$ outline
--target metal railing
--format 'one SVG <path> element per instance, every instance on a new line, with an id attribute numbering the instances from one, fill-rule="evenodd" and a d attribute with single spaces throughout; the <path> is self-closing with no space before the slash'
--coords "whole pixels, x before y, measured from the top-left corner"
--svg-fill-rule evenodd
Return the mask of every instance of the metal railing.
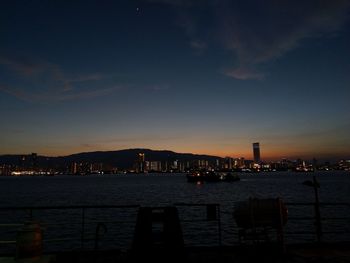
<path id="1" fill-rule="evenodd" d="M 1 216 L 6 210 L 8 217 L 4 220 L 8 222 L 0 222 L 0 233 L 4 234 L 3 228 L 13 228 L 7 231 L 7 236 L 11 236 L 15 239 L 9 240 L 4 240 L 0 236 L 0 244 L 16 244 L 15 236 L 18 229 L 25 224 L 23 222 L 38 221 L 45 232 L 51 228 L 56 229 L 54 232 L 54 236 L 58 234 L 61 237 L 47 238 L 42 241 L 45 243 L 69 242 L 80 243 L 80 249 L 85 249 L 85 244 L 89 241 L 94 241 L 94 245 L 95 249 L 98 248 L 98 244 L 101 235 L 100 230 L 102 226 L 105 226 L 106 233 L 107 229 L 106 224 L 115 224 L 113 225 L 127 224 L 134 226 L 136 219 L 136 212 L 140 205 L 112 205 L 92 206 L 87 205 L 83 206 L 56 206 L 24 207 L 0 207 Z M 105 214 L 100 212 L 102 209 L 104 213 L 107 210 L 118 210 L 120 211 L 109 212 L 110 215 L 108 219 L 98 219 L 99 215 Z M 60 233 L 60 229 L 64 232 L 64 230 L 68 230 L 68 237 L 62 237 L 64 233 Z M 71 229 L 78 230 L 79 235 L 71 235 Z M 123 213 L 122 219 L 116 220 L 118 214 Z M 87 213 L 95 210 L 95 213 Z M 11 216 L 11 212 L 17 213 Z M 15 222 L 11 220 L 16 220 L 16 224 Z M 130 210 L 127 212 L 124 210 Z"/>
<path id="2" fill-rule="evenodd" d="M 320 242 L 325 241 L 323 236 L 331 234 L 342 235 L 348 240 L 341 240 L 344 241 L 350 241 L 350 203 L 341 202 L 337 203 L 324 202 L 319 204 L 314 203 L 288 202 L 286 204 L 291 212 L 291 208 L 295 208 L 308 207 L 314 210 L 309 216 L 289 216 L 287 220 L 294 222 L 311 222 L 313 229 L 309 229 L 309 232 L 297 230 L 287 232 L 286 234 L 299 235 L 304 235 L 307 233 L 313 235 L 316 242 Z M 325 231 L 324 228 L 331 228 L 337 226 L 341 226 L 342 231 Z M 334 212 L 339 215 L 327 215 L 327 208 L 336 208 Z M 338 224 L 330 224 L 329 225 L 330 221 L 336 221 Z M 339 212 L 345 208 L 349 211 Z"/>
<path id="3" fill-rule="evenodd" d="M 109 243 L 118 248 L 123 244 L 125 249 L 129 248 L 136 222 L 139 205 L 117 205 L 87 206 L 52 206 L 30 207 L 0 207 L 0 247 L 6 245 L 15 245 L 16 231 L 22 226 L 24 221 L 38 220 L 45 230 L 44 243 L 48 244 L 55 243 L 57 251 L 64 245 L 75 244 L 77 249 L 92 249 L 97 250 Z M 319 214 L 315 209 L 315 203 L 296 203 L 286 202 L 289 212 L 285 233 L 286 244 L 290 236 L 312 236 L 311 241 L 327 241 L 324 235 L 341 235 L 345 236 L 343 241 L 350 241 L 350 213 L 345 212 L 344 208 L 350 210 L 350 203 L 319 203 Z M 211 231 L 217 236 L 212 245 L 222 245 L 223 233 L 222 220 L 232 220 L 231 228 L 231 234 L 239 230 L 233 221 L 232 212 L 222 211 L 219 204 L 200 204 L 178 203 L 173 205 L 178 208 L 182 227 L 188 224 L 194 225 L 205 233 Z M 127 238 L 117 234 L 118 231 L 125 231 L 129 236 L 129 242 L 124 242 Z M 187 208 L 195 213 L 186 213 Z M 330 207 L 330 215 L 326 215 Z M 304 211 L 293 213 L 299 209 Z M 120 239 L 118 244 L 115 239 Z M 192 233 L 194 237 L 198 233 Z M 7 240 L 6 237 L 13 237 Z M 331 221 L 336 223 L 330 224 Z M 184 234 L 186 238 L 186 230 Z"/>
<path id="4" fill-rule="evenodd" d="M 110 244 L 114 242 L 114 239 L 120 239 L 119 242 L 124 243 L 124 250 L 130 247 L 134 228 L 136 224 L 137 212 L 140 207 L 139 205 L 114 205 L 92 206 L 87 205 L 85 206 L 72 206 L 8 207 L 0 207 L 0 219 L 6 218 L 5 222 L 0 222 L 0 245 L 15 245 L 16 243 L 16 233 L 24 224 L 24 222 L 32 221 L 39 222 L 44 232 L 44 244 L 58 243 L 53 247 L 57 249 L 61 248 L 59 244 L 68 243 L 75 244 L 76 249 L 79 242 L 79 249 L 92 249 L 97 250 L 101 247 L 100 242 L 109 240 L 104 235 L 108 232 L 112 232 L 110 240 Z M 180 219 L 182 226 L 189 224 L 201 224 L 202 230 L 208 228 L 208 224 L 216 226 L 217 242 L 221 246 L 221 235 L 220 204 L 192 204 L 178 203 L 173 205 L 180 210 Z M 123 230 L 126 224 L 130 227 L 127 230 L 129 237 L 118 235 L 112 230 Z M 187 208 L 195 210 L 197 208 L 201 209 L 203 213 L 193 215 L 189 215 Z M 12 239 L 3 240 L 3 228 L 10 229 L 7 232 Z M 59 237 L 51 237 L 56 235 L 59 234 Z M 48 233 L 50 229 L 56 229 Z M 11 215 L 12 211 L 16 215 Z M 0 246 L 0 253 L 2 252 Z"/>
<path id="5" fill-rule="evenodd" d="M 216 226 L 217 230 L 216 235 L 217 233 L 217 241 L 219 246 L 223 245 L 222 244 L 222 232 L 221 219 L 221 215 L 220 204 L 214 203 L 203 203 L 199 204 L 181 203 L 176 203 L 173 205 L 179 208 L 195 208 L 195 207 L 199 208 L 204 209 L 203 213 L 197 218 L 199 219 L 189 219 L 183 218 L 180 222 L 187 223 L 205 223 L 206 225 L 209 223 L 214 223 Z"/>

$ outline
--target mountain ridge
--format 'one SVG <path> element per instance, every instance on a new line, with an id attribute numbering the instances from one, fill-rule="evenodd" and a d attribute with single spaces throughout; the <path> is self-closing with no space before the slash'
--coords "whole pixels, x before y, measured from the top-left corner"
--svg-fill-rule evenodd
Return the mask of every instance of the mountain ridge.
<path id="1" fill-rule="evenodd" d="M 203 154 L 183 153 L 179 153 L 168 150 L 155 150 L 144 148 L 133 148 L 129 149 L 126 149 L 110 151 L 99 151 L 75 153 L 70 155 L 53 157 L 38 155 L 36 159 L 38 166 L 44 166 L 49 164 L 49 163 L 55 166 L 67 166 L 74 162 L 104 163 L 110 165 L 123 169 L 128 169 L 133 166 L 138 157 L 138 153 L 145 153 L 145 161 L 154 161 L 169 162 L 177 160 L 184 162 L 198 160 L 205 160 L 210 162 L 214 162 L 218 159 L 222 159 L 221 157 Z M 26 156 L 30 159 L 32 154 L 15 154 L 9 155 L 0 155 L 0 164 L 15 165 L 20 165 L 22 156 Z"/>

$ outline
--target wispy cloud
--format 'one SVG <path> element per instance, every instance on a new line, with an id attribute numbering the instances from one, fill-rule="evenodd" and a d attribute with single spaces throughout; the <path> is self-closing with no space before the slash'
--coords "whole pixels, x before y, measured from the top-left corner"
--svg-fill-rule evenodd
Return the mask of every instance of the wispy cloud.
<path id="1" fill-rule="evenodd" d="M 242 67 L 237 67 L 239 68 L 227 69 L 222 72 L 227 76 L 242 80 L 254 79 L 261 80 L 263 79 L 265 75 L 264 74 L 253 69 L 250 69 Z"/>
<path id="2" fill-rule="evenodd" d="M 27 93 L 26 92 L 17 88 L 11 87 L 4 85 L 0 85 L 0 91 L 1 91 L 8 94 L 13 96 L 19 99 L 27 101 L 30 101 L 30 99 Z"/>
<path id="3" fill-rule="evenodd" d="M 85 99 L 103 96 L 109 95 L 115 91 L 120 90 L 123 88 L 120 86 L 113 86 L 115 87 L 103 88 L 92 90 L 82 91 L 69 94 L 61 94 L 63 95 L 59 96 L 59 100 L 64 100 L 81 99 Z"/>
<path id="4" fill-rule="evenodd" d="M 340 29 L 349 16 L 350 1 L 346 0 L 327 1 L 329 0 L 295 1 L 284 0 L 280 1 L 271 0 L 267 1 L 253 1 L 207 0 L 203 1 L 159 0 L 148 0 L 148 1 L 170 5 L 178 10 L 178 24 L 184 28 L 191 41 L 191 46 L 196 49 L 208 46 L 208 41 L 220 46 L 227 50 L 232 52 L 232 66 L 221 71 L 227 76 L 242 80 L 253 79 L 263 79 L 264 73 L 258 70 L 264 64 L 278 58 L 282 57 L 288 52 L 300 46 L 304 39 L 334 36 Z M 196 42 L 200 39 L 205 39 L 206 41 Z M 205 10 L 205 12 L 198 12 L 197 10 Z"/>
<path id="5" fill-rule="evenodd" d="M 337 1 L 308 1 L 302 2 L 288 1 L 260 3 L 258 7 L 257 17 L 251 23 L 252 15 L 245 15 L 249 11 L 249 7 L 237 8 L 234 6 L 226 6 L 222 11 L 221 21 L 222 29 L 220 36 L 222 43 L 228 50 L 232 50 L 237 57 L 237 66 L 231 70 L 227 70 L 227 75 L 233 77 L 237 76 L 231 72 L 243 71 L 249 76 L 247 68 L 252 69 L 251 78 L 256 79 L 261 79 L 261 74 L 254 73 L 257 66 L 283 56 L 288 52 L 298 47 L 304 39 L 317 37 L 332 36 L 348 18 L 350 2 L 341 0 Z"/>
<path id="6" fill-rule="evenodd" d="M 29 77 L 29 76 L 33 76 L 44 73 L 44 72 L 52 74 L 53 78 L 59 79 L 63 76 L 62 72 L 58 66 L 54 64 L 44 61 L 37 59 L 21 56 L 0 56 L 0 64 L 5 66 L 15 71 L 21 75 Z"/>
<path id="7" fill-rule="evenodd" d="M 126 142 L 124 141 L 131 142 L 145 142 L 143 141 L 149 142 L 166 141 L 177 140 L 181 140 L 185 138 L 185 137 L 182 133 L 174 135 L 172 134 L 161 134 L 157 133 L 159 134 L 153 134 L 137 135 L 133 135 L 125 136 L 117 138 L 113 138 L 109 141 L 112 142 Z"/>
<path id="8" fill-rule="evenodd" d="M 191 47 L 200 51 L 204 50 L 208 47 L 207 43 L 204 42 L 199 40 L 192 40 L 190 43 Z"/>
<path id="9" fill-rule="evenodd" d="M 146 87 L 146 89 L 149 89 L 156 92 L 161 91 L 169 90 L 170 88 L 170 86 L 166 84 L 164 85 L 154 85 Z"/>
<path id="10" fill-rule="evenodd" d="M 0 85 L 0 91 L 4 92 L 24 101 L 33 102 L 39 101 L 43 102 L 54 101 L 62 101 L 82 99 L 87 99 L 96 97 L 105 96 L 114 92 L 122 89 L 122 87 L 116 86 L 107 88 L 103 88 L 92 90 L 88 90 L 71 92 L 67 92 L 64 90 L 49 91 L 39 92 L 33 93 L 33 92 L 13 87 L 7 87 L 3 85 Z"/>
<path id="11" fill-rule="evenodd" d="M 4 92 L 22 100 L 31 102 L 40 101 L 58 101 L 84 99 L 107 95 L 117 90 L 121 90 L 121 86 L 117 86 L 98 88 L 92 88 L 88 85 L 94 82 L 102 81 L 108 77 L 102 73 L 82 74 L 66 74 L 59 65 L 46 61 L 38 59 L 25 57 L 12 57 L 0 56 L 0 65 L 6 69 L 14 72 L 19 83 L 15 86 L 12 84 L 0 83 L 0 91 Z M 32 86 L 36 86 L 35 90 L 27 88 L 28 83 Z"/>
<path id="12" fill-rule="evenodd" d="M 78 75 L 71 78 L 66 78 L 66 81 L 69 82 L 78 82 L 93 81 L 97 81 L 105 78 L 106 76 L 102 74 L 98 73 L 92 73 L 94 74 L 86 75 Z"/>

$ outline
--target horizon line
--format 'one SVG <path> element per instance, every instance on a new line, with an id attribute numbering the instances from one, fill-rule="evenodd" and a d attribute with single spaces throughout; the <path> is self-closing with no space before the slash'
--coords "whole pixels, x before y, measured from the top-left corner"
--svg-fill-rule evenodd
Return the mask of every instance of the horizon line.
<path id="1" fill-rule="evenodd" d="M 132 150 L 140 150 L 140 151 L 144 150 L 161 152 L 164 151 L 173 152 L 179 154 L 203 155 L 221 158 L 234 158 L 232 159 L 239 158 L 243 158 L 247 160 L 254 159 L 253 156 L 247 158 L 245 154 L 240 155 L 238 154 L 234 157 L 230 154 L 222 155 L 224 154 L 216 154 L 188 152 L 181 152 L 172 150 L 164 149 L 156 149 L 136 147 L 137 148 L 127 148 L 115 150 L 100 150 L 84 151 L 78 152 L 59 155 L 49 154 L 42 154 L 32 151 L 25 153 L 0 153 L 0 156 L 13 155 L 30 155 L 35 153 L 39 156 L 53 158 L 67 157 L 68 156 L 87 153 L 106 152 L 114 152 Z M 320 157 L 315 156 L 311 157 L 301 156 L 289 156 L 285 155 L 277 156 L 271 156 L 260 159 L 263 161 L 274 161 L 286 159 L 290 160 L 305 159 L 303 160 L 322 159 L 320 160 L 330 159 L 345 160 L 350 158 L 350 157 L 345 157 L 338 154 L 336 155 L 329 154 L 327 157 L 323 153 Z"/>

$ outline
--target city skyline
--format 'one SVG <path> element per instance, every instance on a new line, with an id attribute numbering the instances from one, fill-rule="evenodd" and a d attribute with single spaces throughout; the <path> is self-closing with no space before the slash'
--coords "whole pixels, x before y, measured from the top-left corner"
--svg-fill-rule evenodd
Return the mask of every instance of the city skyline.
<path id="1" fill-rule="evenodd" d="M 137 0 L 99 3 L 95 1 L 54 2 L 48 1 L 13 1 L 0 4 L 1 40 L 0 47 L 0 115 L 2 122 L 0 132 L 0 154 L 18 154 L 36 152 L 41 155 L 60 156 L 83 152 L 143 148 L 200 154 L 253 158 L 251 146 L 253 142 L 261 142 L 261 160 L 274 160 L 285 158 L 350 159 L 350 119 L 349 115 L 350 81 L 350 36 L 349 1 L 310 1 L 306 3 L 263 1 L 225 1 Z"/>
<path id="2" fill-rule="evenodd" d="M 295 160 L 283 159 L 277 161 L 267 162 L 259 159 L 259 150 L 260 148 L 258 143 L 254 143 L 253 154 L 254 152 L 254 160 L 247 159 L 243 157 L 238 158 L 228 157 L 222 158 L 217 156 L 201 155 L 197 155 L 189 153 L 178 153 L 170 151 L 156 151 L 149 149 L 128 149 L 116 151 L 81 153 L 68 156 L 54 157 L 41 156 L 36 153 L 24 155 L 14 155 L 0 156 L 0 175 L 7 176 L 48 175 L 63 175 L 67 174 L 71 175 L 108 174 L 143 173 L 182 173 L 192 171 L 241 172 L 305 172 L 328 171 L 350 171 L 350 160 L 324 161 L 315 159 L 309 160 L 297 159 Z"/>
<path id="3" fill-rule="evenodd" d="M 78 155 L 82 154 L 99 153 L 109 153 L 123 151 L 137 151 L 137 158 L 144 158 L 144 151 L 166 152 L 170 152 L 178 154 L 185 154 L 203 156 L 217 157 L 223 159 L 227 158 L 234 159 L 242 159 L 254 162 L 255 163 L 264 163 L 279 162 L 285 160 L 293 161 L 300 160 L 311 162 L 316 161 L 326 162 L 330 162 L 349 161 L 350 158 L 345 157 L 337 158 L 329 156 L 321 156 L 305 157 L 301 155 L 295 156 L 289 156 L 285 155 L 277 156 L 274 158 L 264 158 L 264 156 L 261 157 L 260 148 L 260 142 L 256 142 L 252 143 L 253 147 L 250 153 L 247 153 L 247 155 L 231 154 L 233 155 L 219 155 L 202 153 L 188 152 L 178 152 L 167 149 L 162 149 L 140 148 L 141 147 L 110 150 L 92 151 L 79 152 L 69 153 L 65 155 L 47 155 L 39 153 L 33 152 L 26 152 L 6 154 L 0 154 L 0 157 L 11 156 L 28 156 L 35 155 L 43 157 L 54 158 L 66 157 Z"/>

